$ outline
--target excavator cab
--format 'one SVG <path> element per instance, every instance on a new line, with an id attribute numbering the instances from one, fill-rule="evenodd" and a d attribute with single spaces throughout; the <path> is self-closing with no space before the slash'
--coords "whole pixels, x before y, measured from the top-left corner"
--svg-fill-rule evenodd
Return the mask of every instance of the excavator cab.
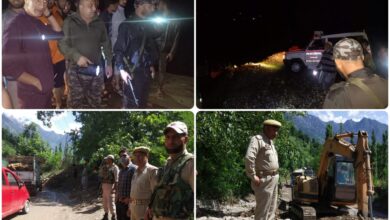
<path id="1" fill-rule="evenodd" d="M 324 196 L 320 197 L 325 202 L 329 203 L 333 205 L 345 205 L 356 202 L 356 193 L 355 172 L 354 165 L 353 161 L 347 158 L 340 155 L 333 155 L 329 160 L 325 185 Z"/>
<path id="2" fill-rule="evenodd" d="M 374 193 L 372 180 L 370 155 L 371 153 L 368 143 L 368 136 L 366 131 L 360 131 L 356 133 L 351 132 L 340 134 L 336 134 L 333 138 L 329 138 L 325 141 L 321 155 L 319 168 L 316 176 L 311 177 L 304 174 L 304 170 L 298 170 L 292 174 L 292 199 L 289 210 L 296 218 L 306 220 L 317 219 L 317 212 L 324 213 L 323 207 L 357 205 L 358 215 L 363 218 L 373 217 L 372 204 L 372 198 Z M 346 140 L 351 139 L 357 134 L 358 138 L 354 145 Z"/>

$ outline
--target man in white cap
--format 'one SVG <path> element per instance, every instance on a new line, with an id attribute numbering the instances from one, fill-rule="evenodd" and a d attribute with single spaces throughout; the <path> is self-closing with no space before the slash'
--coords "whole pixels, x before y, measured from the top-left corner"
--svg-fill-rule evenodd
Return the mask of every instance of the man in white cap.
<path id="1" fill-rule="evenodd" d="M 105 214 L 104 215 L 102 220 L 108 220 L 108 211 L 112 212 L 111 213 L 111 220 L 116 220 L 116 214 L 115 197 L 115 190 L 118 183 L 118 176 L 119 170 L 118 166 L 114 163 L 114 156 L 110 154 L 105 159 L 108 172 L 104 175 L 102 176 L 102 180 L 103 202 L 103 206 Z"/>
<path id="2" fill-rule="evenodd" d="M 279 167 L 278 160 L 278 156 L 273 141 L 273 139 L 277 136 L 279 128 L 282 126 L 281 123 L 275 120 L 265 120 L 263 123 L 263 132 L 260 134 L 252 137 L 245 157 L 245 167 L 247 176 L 251 179 L 251 187 L 255 193 L 256 201 L 255 220 L 271 220 L 275 219 L 275 214 L 277 206 L 277 198 L 278 194 L 277 187 L 279 177 L 278 172 Z"/>
<path id="3" fill-rule="evenodd" d="M 188 219 L 193 216 L 194 198 L 194 156 L 186 150 L 186 145 L 188 142 L 188 130 L 186 124 L 180 121 L 176 121 L 169 124 L 164 130 L 165 140 L 165 148 L 169 155 L 167 162 L 159 174 L 159 180 L 151 198 L 149 208 L 146 213 L 145 219 L 150 219 L 153 214 L 153 220 L 165 220 Z"/>
<path id="4" fill-rule="evenodd" d="M 148 163 L 150 148 L 143 146 L 134 148 L 133 153 L 134 160 L 136 165 L 138 166 L 134 175 L 131 182 L 131 192 L 130 194 L 131 200 L 129 208 L 131 215 L 131 220 L 139 220 L 143 219 L 146 211 L 148 207 L 152 193 L 157 183 L 157 174 L 158 168 Z"/>

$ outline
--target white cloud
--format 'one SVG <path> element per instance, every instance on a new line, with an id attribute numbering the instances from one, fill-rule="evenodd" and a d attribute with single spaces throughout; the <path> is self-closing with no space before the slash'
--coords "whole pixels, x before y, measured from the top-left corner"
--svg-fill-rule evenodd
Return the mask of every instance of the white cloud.
<path id="1" fill-rule="evenodd" d="M 63 131 L 68 132 L 72 130 L 77 130 L 81 128 L 82 124 L 77 122 L 72 122 L 68 124 L 68 128 Z"/>
<path id="2" fill-rule="evenodd" d="M 65 134 L 65 132 L 69 132 L 72 129 L 76 129 L 81 127 L 81 124 L 74 121 L 74 118 L 71 112 L 65 112 L 61 114 L 53 116 L 51 119 L 51 123 L 52 125 L 50 128 L 46 126 L 44 126 L 42 121 L 38 120 L 36 115 L 36 111 L 24 110 L 22 111 L 24 112 L 20 111 L 4 112 L 4 114 L 22 123 L 23 124 L 27 124 L 31 122 L 33 122 L 37 124 L 43 129 L 47 131 L 52 131 L 58 134 Z"/>
<path id="3" fill-rule="evenodd" d="M 356 122 L 360 121 L 364 118 L 369 118 L 385 124 L 388 124 L 388 120 L 387 113 L 382 111 L 318 111 L 309 113 L 315 115 L 325 122 L 333 121 L 337 123 L 341 123 L 340 122 L 344 123 L 348 120 L 352 120 Z"/>
<path id="4" fill-rule="evenodd" d="M 342 122 L 343 124 L 347 119 L 342 116 L 337 116 L 333 113 L 335 112 L 327 111 L 320 111 L 322 112 L 317 112 L 317 115 L 322 121 L 326 122 L 333 121 L 338 123 Z"/>

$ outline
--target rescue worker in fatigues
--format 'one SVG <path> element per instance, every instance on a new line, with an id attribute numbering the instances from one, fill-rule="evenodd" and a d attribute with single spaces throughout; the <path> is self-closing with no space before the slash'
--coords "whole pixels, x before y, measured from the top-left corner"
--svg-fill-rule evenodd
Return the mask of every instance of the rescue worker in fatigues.
<path id="1" fill-rule="evenodd" d="M 277 206 L 278 188 L 277 188 L 279 176 L 278 173 L 279 166 L 278 161 L 278 156 L 273 141 L 276 136 L 278 131 L 281 126 L 281 123 L 275 120 L 265 120 L 263 123 L 263 132 L 260 134 L 252 137 L 245 157 L 245 167 L 247 176 L 251 179 L 251 187 L 255 193 L 256 201 L 255 220 L 270 220 L 275 219 L 275 214 Z"/>
<path id="2" fill-rule="evenodd" d="M 103 61 L 102 49 L 107 63 L 104 69 L 108 79 L 112 74 L 112 67 L 111 62 L 112 58 L 111 45 L 104 23 L 96 14 L 96 1 L 92 0 L 79 0 L 77 12 L 70 15 L 64 20 L 63 28 L 64 36 L 59 42 L 59 48 L 69 62 L 69 69 L 67 75 L 68 87 L 67 108 L 101 108 L 101 94 L 103 89 L 104 79 L 102 68 L 103 66 L 102 59 Z"/>
<path id="3" fill-rule="evenodd" d="M 323 108 L 333 109 L 338 108 L 356 108 L 361 109 L 386 108 L 388 103 L 388 81 L 375 74 L 368 68 L 364 68 L 364 59 L 363 50 L 360 44 L 356 40 L 349 38 L 344 38 L 335 44 L 333 51 L 333 55 L 336 65 L 337 70 L 346 81 L 340 82 L 333 85 L 330 89 L 323 104 Z"/>
<path id="4" fill-rule="evenodd" d="M 152 215 L 154 220 L 177 220 L 188 219 L 193 216 L 194 196 L 194 156 L 186 151 L 186 145 L 188 142 L 188 133 L 187 126 L 182 122 L 177 121 L 169 124 L 164 130 L 165 140 L 165 148 L 169 155 L 166 165 L 159 171 L 159 176 L 158 183 L 152 195 L 148 210 L 145 214 L 145 219 L 150 219 Z"/>
<path id="5" fill-rule="evenodd" d="M 147 147 L 142 146 L 136 147 L 133 151 L 133 155 L 137 168 L 132 179 L 131 186 L 131 194 L 130 192 L 131 201 L 129 207 L 131 215 L 131 220 L 140 220 L 144 218 L 146 210 L 147 210 L 153 190 L 157 183 L 157 174 L 158 168 L 148 163 L 149 151 L 151 150 Z"/>
<path id="6" fill-rule="evenodd" d="M 116 216 L 115 195 L 114 193 L 118 183 L 118 176 L 119 170 L 118 166 L 114 163 L 114 156 L 112 155 L 108 155 L 105 159 L 106 162 L 101 169 L 102 184 L 103 198 L 103 206 L 105 214 L 104 215 L 102 220 L 108 220 L 108 211 L 112 212 L 111 213 L 111 220 L 116 220 Z"/>

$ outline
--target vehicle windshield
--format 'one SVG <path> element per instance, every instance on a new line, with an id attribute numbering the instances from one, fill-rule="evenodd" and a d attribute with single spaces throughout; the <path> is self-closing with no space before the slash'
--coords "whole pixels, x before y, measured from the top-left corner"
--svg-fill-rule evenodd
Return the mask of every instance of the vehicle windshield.
<path id="1" fill-rule="evenodd" d="M 336 169 L 337 173 L 336 174 L 336 178 L 337 184 L 350 185 L 355 185 L 354 169 L 353 164 L 354 163 L 346 162 L 338 162 L 337 165 Z"/>

